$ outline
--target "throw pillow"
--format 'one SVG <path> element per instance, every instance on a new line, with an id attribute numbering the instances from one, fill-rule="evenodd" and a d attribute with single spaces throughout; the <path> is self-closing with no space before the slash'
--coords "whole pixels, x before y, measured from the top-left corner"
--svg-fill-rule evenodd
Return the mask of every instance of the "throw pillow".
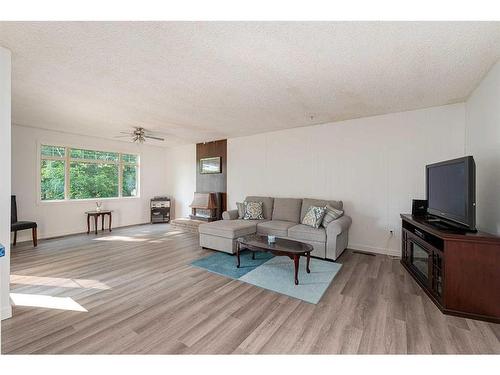
<path id="1" fill-rule="evenodd" d="M 326 228 L 330 222 L 331 222 L 343 216 L 344 212 L 343 210 L 339 210 L 329 205 L 326 206 L 326 211 L 322 222 L 322 226 Z"/>
<path id="2" fill-rule="evenodd" d="M 244 204 L 245 211 L 243 219 L 248 220 L 259 220 L 264 219 L 263 214 L 263 202 L 249 202 L 245 201 Z"/>
<path id="3" fill-rule="evenodd" d="M 325 215 L 326 207 L 324 207 L 310 206 L 303 219 L 302 220 L 302 224 L 304 224 L 310 226 L 314 228 L 319 228 L 322 222 L 324 215 Z"/>
<path id="4" fill-rule="evenodd" d="M 236 202 L 238 213 L 238 219 L 243 219 L 245 212 L 245 210 L 244 203 L 238 202 Z"/>

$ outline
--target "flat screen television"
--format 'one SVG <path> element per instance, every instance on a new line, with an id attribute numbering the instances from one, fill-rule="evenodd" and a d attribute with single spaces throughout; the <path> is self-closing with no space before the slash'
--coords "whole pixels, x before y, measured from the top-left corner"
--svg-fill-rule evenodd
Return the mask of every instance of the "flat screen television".
<path id="1" fill-rule="evenodd" d="M 426 192 L 428 204 L 427 211 L 429 215 L 442 219 L 446 222 L 467 230 L 475 231 L 475 163 L 472 155 L 460 158 L 436 163 L 426 166 Z"/>

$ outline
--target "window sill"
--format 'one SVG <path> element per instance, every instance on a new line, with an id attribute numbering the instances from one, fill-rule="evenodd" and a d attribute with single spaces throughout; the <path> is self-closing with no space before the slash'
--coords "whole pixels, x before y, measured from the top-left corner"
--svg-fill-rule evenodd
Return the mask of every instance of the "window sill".
<path id="1" fill-rule="evenodd" d="M 38 205 L 64 204 L 70 204 L 74 203 L 81 204 L 92 202 L 104 202 L 123 201 L 127 201 L 138 200 L 142 197 L 138 196 L 133 197 L 124 197 L 102 198 L 79 199 L 56 200 L 42 200 L 38 199 Z"/>

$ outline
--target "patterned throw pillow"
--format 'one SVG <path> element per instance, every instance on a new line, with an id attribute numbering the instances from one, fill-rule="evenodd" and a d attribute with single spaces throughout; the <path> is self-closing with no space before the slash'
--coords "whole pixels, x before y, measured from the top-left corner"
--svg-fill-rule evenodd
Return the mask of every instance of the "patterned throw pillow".
<path id="1" fill-rule="evenodd" d="M 307 212 L 302 220 L 302 224 L 304 224 L 310 226 L 314 228 L 319 228 L 322 222 L 324 215 L 325 215 L 326 207 L 324 207 L 310 206 Z"/>
<path id="2" fill-rule="evenodd" d="M 238 219 L 242 219 L 244 218 L 245 210 L 244 203 L 238 202 L 236 202 L 238 213 Z"/>
<path id="3" fill-rule="evenodd" d="M 264 219 L 263 214 L 263 202 L 249 202 L 245 201 L 244 203 L 245 213 L 243 219 L 248 220 L 259 220 Z"/>
<path id="4" fill-rule="evenodd" d="M 331 222 L 343 216 L 344 212 L 343 210 L 339 210 L 329 205 L 326 206 L 326 211 L 322 222 L 322 226 L 326 228 L 330 222 Z"/>

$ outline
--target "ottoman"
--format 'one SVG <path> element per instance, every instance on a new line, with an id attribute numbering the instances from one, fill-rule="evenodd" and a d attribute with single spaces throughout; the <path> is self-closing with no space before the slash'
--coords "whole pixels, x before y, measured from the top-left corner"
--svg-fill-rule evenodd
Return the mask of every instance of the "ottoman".
<path id="1" fill-rule="evenodd" d="M 199 225 L 200 243 L 200 247 L 221 251 L 232 254 L 236 253 L 236 238 L 249 234 L 256 233 L 257 224 L 265 220 L 238 220 L 224 220 L 216 221 Z"/>

